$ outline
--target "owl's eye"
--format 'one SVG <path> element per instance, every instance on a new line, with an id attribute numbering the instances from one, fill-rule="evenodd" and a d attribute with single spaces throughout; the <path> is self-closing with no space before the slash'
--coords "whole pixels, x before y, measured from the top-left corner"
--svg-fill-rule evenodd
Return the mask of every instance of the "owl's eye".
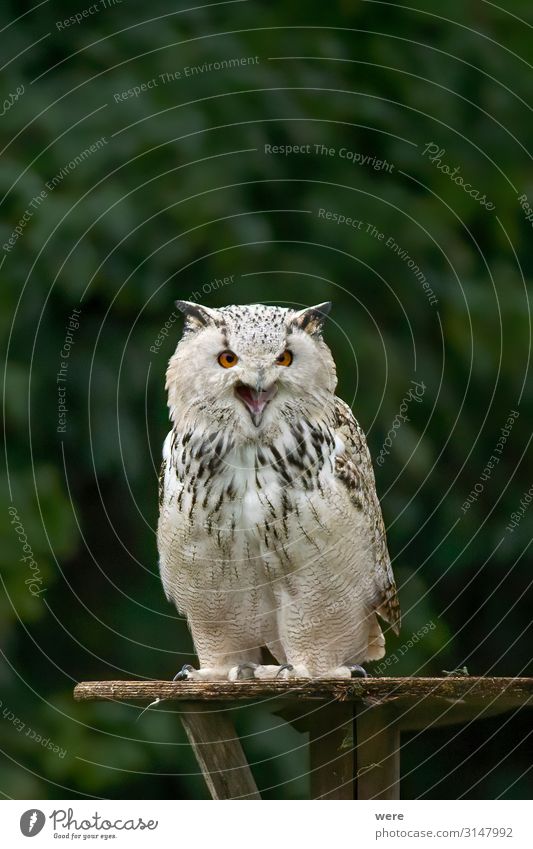
<path id="1" fill-rule="evenodd" d="M 290 366 L 293 360 L 293 356 L 291 351 L 287 349 L 276 359 L 276 364 L 282 366 Z"/>
<path id="2" fill-rule="evenodd" d="M 238 360 L 237 355 L 232 352 L 228 350 L 221 353 L 218 357 L 218 363 L 223 367 L 227 369 L 231 368 L 237 364 Z"/>

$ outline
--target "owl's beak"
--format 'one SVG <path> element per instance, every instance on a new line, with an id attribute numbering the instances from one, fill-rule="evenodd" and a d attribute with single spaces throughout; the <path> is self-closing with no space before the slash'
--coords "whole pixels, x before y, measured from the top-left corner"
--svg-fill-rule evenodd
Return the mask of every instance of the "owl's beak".
<path id="1" fill-rule="evenodd" d="M 235 393 L 245 405 L 250 413 L 253 424 L 257 427 L 260 425 L 264 410 L 277 391 L 276 383 L 264 389 L 258 389 L 246 384 L 238 384 L 235 388 Z"/>

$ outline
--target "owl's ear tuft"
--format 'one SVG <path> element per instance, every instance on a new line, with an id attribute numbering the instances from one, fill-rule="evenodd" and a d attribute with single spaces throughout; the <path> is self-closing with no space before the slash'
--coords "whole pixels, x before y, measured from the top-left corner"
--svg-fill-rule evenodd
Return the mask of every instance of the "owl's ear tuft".
<path id="1" fill-rule="evenodd" d="M 185 331 L 195 331 L 216 323 L 216 317 L 213 310 L 190 301 L 177 300 L 174 305 L 185 315 Z"/>
<path id="2" fill-rule="evenodd" d="M 291 320 L 290 325 L 304 331 L 312 336 L 317 336 L 321 335 L 325 320 L 330 311 L 332 306 L 332 302 L 324 302 L 304 309 L 296 313 Z"/>

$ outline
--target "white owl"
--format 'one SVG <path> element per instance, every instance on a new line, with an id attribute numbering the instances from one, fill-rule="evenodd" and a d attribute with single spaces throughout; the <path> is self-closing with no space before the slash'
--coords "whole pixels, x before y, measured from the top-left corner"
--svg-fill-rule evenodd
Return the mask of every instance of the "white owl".
<path id="1" fill-rule="evenodd" d="M 385 642 L 376 613 L 398 632 L 400 613 L 371 462 L 364 434 L 346 404 L 335 396 L 336 372 L 333 357 L 321 334 L 329 302 L 298 311 L 263 305 L 229 306 L 218 310 L 179 300 L 176 304 L 185 315 L 184 333 L 168 366 L 166 383 L 172 428 L 164 444 L 160 483 L 158 538 L 161 578 L 167 596 L 187 618 L 201 668 L 184 667 L 176 678 L 225 679 L 284 677 L 346 677 L 365 673 L 359 664 L 383 657 Z"/>

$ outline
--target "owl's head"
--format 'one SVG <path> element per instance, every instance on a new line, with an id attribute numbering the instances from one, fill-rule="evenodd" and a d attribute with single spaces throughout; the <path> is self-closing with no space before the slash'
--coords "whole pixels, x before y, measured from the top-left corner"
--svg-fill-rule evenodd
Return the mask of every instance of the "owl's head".
<path id="1" fill-rule="evenodd" d="M 280 418 L 289 421 L 305 415 L 312 416 L 323 415 L 331 406 L 337 381 L 333 357 L 322 337 L 322 326 L 332 304 L 326 303 L 299 310 L 259 304 L 231 306 L 215 309 L 184 301 L 177 301 L 176 305 L 185 315 L 184 333 L 169 363 L 167 374 L 168 403 L 172 420 L 178 423 L 184 416 L 193 419 L 206 415 L 215 426 L 231 426 L 239 433 L 252 438 L 280 424 Z"/>

